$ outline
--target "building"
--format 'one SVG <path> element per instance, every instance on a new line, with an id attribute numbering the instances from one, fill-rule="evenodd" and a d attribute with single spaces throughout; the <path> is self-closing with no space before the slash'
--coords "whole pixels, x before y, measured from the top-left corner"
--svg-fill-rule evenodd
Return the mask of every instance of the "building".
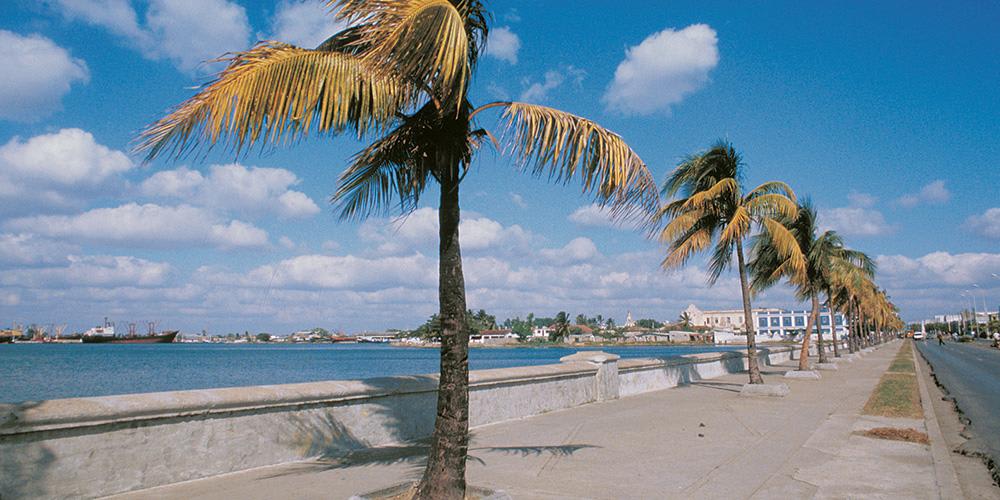
<path id="1" fill-rule="evenodd" d="M 787 310 L 776 308 L 756 308 L 751 310 L 751 315 L 757 336 L 763 336 L 774 340 L 793 338 L 802 334 L 805 330 L 811 310 Z M 707 327 L 718 330 L 745 331 L 744 322 L 744 313 L 742 309 L 728 310 L 717 310 L 703 311 L 691 304 L 684 311 L 688 316 L 693 326 Z M 831 316 L 828 308 L 821 308 L 819 315 L 819 327 L 824 335 L 829 335 L 831 331 Z M 837 335 L 843 335 L 847 333 L 846 324 L 842 314 L 836 312 L 834 319 Z"/>
<path id="2" fill-rule="evenodd" d="M 531 339 L 537 339 L 548 340 L 550 334 L 554 331 L 547 325 L 542 326 L 537 326 L 532 329 Z"/>
<path id="3" fill-rule="evenodd" d="M 484 330 L 478 333 L 470 335 L 470 344 L 495 345 L 513 344 L 519 342 L 519 336 L 508 329 L 503 330 Z"/>

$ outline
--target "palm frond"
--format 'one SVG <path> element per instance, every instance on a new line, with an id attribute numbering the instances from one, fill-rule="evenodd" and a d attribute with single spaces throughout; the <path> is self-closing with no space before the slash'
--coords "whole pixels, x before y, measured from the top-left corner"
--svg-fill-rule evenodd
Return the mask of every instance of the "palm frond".
<path id="1" fill-rule="evenodd" d="M 145 152 L 149 160 L 168 150 L 175 156 L 181 156 L 199 145 L 210 147 L 219 142 L 226 142 L 238 152 L 258 142 L 275 145 L 301 137 L 313 128 L 322 133 L 340 133 L 350 128 L 360 136 L 369 131 L 380 129 L 393 121 L 398 111 L 413 99 L 413 91 L 400 80 L 375 74 L 357 57 L 342 52 L 309 50 L 277 42 L 263 42 L 248 51 L 237 53 L 226 59 L 230 64 L 216 79 L 160 120 L 141 133 L 136 150 Z"/>
<path id="2" fill-rule="evenodd" d="M 584 192 L 593 192 L 599 203 L 609 205 L 614 215 L 625 218 L 635 215 L 647 222 L 659 209 L 659 196 L 655 180 L 645 164 L 620 136 L 587 119 L 548 107 L 517 102 L 511 103 L 494 103 L 486 106 L 504 106 L 501 120 L 507 123 L 503 141 L 507 144 L 505 153 L 516 155 L 529 171 L 539 176 L 547 173 L 550 179 L 564 184 L 577 176 L 581 179 Z"/>
<path id="3" fill-rule="evenodd" d="M 686 208 L 700 207 L 707 204 L 713 203 L 721 197 L 734 197 L 739 195 L 739 186 L 736 180 L 732 178 L 725 178 L 720 180 L 706 190 L 696 192 L 686 199 L 684 206 Z"/>
<path id="4" fill-rule="evenodd" d="M 362 56 L 376 71 L 391 75 L 405 75 L 404 78 L 424 83 L 445 101 L 460 107 L 470 72 L 470 38 L 466 23 L 470 3 L 461 1 L 462 12 L 448 0 L 330 0 L 327 5 L 337 11 L 337 17 L 350 23 L 362 23 L 365 27 L 360 39 L 368 48 Z"/>
<path id="5" fill-rule="evenodd" d="M 675 240 L 672 244 L 669 252 L 661 264 L 663 268 L 668 269 L 682 266 L 693 255 L 709 247 L 712 242 L 712 234 L 709 228 L 697 227 L 689 231 L 683 236 Z"/>
<path id="6" fill-rule="evenodd" d="M 744 206 L 737 206 L 734 211 L 730 214 L 729 219 L 722 229 L 719 238 L 721 242 L 734 243 L 747 237 L 750 230 L 752 220 L 749 212 Z"/>
<path id="7" fill-rule="evenodd" d="M 745 200 L 744 205 L 748 211 L 755 217 L 794 219 L 798 212 L 798 207 L 793 199 L 788 198 L 783 194 L 771 193 L 757 195 L 751 198 L 747 197 Z"/>
<path id="8" fill-rule="evenodd" d="M 788 228 L 771 218 L 762 218 L 761 224 L 768 233 L 771 241 L 778 255 L 782 260 L 786 270 L 785 273 L 790 276 L 793 283 L 799 283 L 806 279 L 806 261 L 796 238 Z"/>

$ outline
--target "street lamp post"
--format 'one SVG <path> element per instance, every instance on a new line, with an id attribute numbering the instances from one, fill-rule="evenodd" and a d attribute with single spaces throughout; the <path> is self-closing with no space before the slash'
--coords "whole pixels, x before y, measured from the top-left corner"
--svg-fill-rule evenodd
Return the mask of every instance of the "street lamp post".
<path id="1" fill-rule="evenodd" d="M 980 292 L 980 296 L 983 302 L 983 311 L 986 318 L 986 332 L 988 338 L 991 334 L 989 326 L 989 315 L 988 308 L 986 302 L 985 296 L 982 289 L 975 283 L 971 285 L 975 289 Z M 976 317 L 976 321 L 978 324 L 978 317 Z M 975 298 L 973 295 L 973 300 L 975 303 Z"/>
<path id="2" fill-rule="evenodd" d="M 972 319 L 967 328 L 967 333 L 971 333 L 974 337 L 978 336 L 977 332 L 976 317 L 975 307 L 971 301 L 971 292 L 968 290 L 963 290 L 962 296 L 966 298 L 967 300 L 966 304 L 971 305 Z M 963 318 L 965 316 L 963 313 Z"/>

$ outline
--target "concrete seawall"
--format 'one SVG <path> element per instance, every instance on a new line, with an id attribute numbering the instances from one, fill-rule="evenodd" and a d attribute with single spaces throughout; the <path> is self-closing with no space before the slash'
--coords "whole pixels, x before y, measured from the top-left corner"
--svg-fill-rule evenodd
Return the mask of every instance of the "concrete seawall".
<path id="1" fill-rule="evenodd" d="M 435 412 L 436 376 L 428 375 L 348 381 L 340 381 L 68 399 L 0 406 L 0 499 L 29 498 L 95 497 L 309 458 L 338 458 L 353 450 L 414 440 L 431 434 Z M 745 369 L 746 359 L 742 353 L 708 353 L 667 360 L 641 359 L 620 360 L 615 356 L 590 350 L 563 358 L 561 364 L 476 371 L 471 373 L 470 424 L 474 427 L 672 387 Z M 796 347 L 762 348 L 759 357 L 763 363 L 778 363 L 798 356 Z"/>

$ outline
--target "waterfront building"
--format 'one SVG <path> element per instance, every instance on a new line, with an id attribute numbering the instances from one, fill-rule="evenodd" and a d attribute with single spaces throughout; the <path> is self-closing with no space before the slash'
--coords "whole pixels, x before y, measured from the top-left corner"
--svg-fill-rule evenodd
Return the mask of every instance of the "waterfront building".
<path id="1" fill-rule="evenodd" d="M 470 335 L 470 344 L 495 345 L 515 344 L 519 341 L 519 336 L 508 329 L 502 330 L 483 330 L 476 334 Z"/>
<path id="2" fill-rule="evenodd" d="M 542 326 L 537 326 L 533 328 L 531 336 L 532 339 L 540 339 L 545 340 L 549 339 L 549 334 L 553 331 L 547 324 Z"/>
<path id="3" fill-rule="evenodd" d="M 775 339 L 793 338 L 804 333 L 811 310 L 788 310 L 777 308 L 753 308 L 751 314 L 757 335 Z M 717 330 L 745 331 L 744 324 L 744 313 L 742 309 L 719 310 L 702 311 L 692 303 L 684 312 L 690 317 L 692 325 L 711 328 Z M 819 327 L 824 335 L 829 335 L 831 331 L 831 316 L 828 308 L 823 307 L 819 313 Z M 842 313 L 837 313 L 833 316 L 834 326 L 839 337 L 847 333 L 846 323 Z"/>

